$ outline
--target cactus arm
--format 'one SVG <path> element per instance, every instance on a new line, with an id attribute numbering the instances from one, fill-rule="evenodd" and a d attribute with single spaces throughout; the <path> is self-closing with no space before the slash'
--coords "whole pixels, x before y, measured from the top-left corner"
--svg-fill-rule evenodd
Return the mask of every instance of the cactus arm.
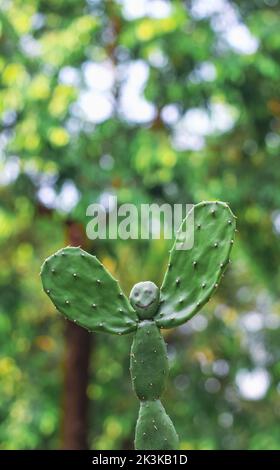
<path id="1" fill-rule="evenodd" d="M 183 222 L 170 254 L 168 267 L 161 287 L 160 306 L 155 317 L 156 325 L 161 328 L 169 328 L 177 326 L 187 321 L 205 305 L 217 288 L 224 271 L 229 261 L 230 252 L 233 244 L 236 225 L 235 217 L 227 204 L 220 202 L 202 202 L 192 208 Z M 182 229 L 188 230 L 192 220 L 194 220 L 194 247 L 185 251 L 176 249 L 177 245 L 182 238 Z"/>
<path id="2" fill-rule="evenodd" d="M 58 310 L 70 320 L 91 331 L 98 331 L 116 334 L 124 334 L 134 331 L 137 326 L 137 318 L 136 313 L 120 288 L 118 283 L 96 258 L 79 248 L 75 247 L 67 247 L 59 251 L 47 259 L 42 266 L 41 273 L 43 288 Z"/>
<path id="3" fill-rule="evenodd" d="M 138 450 L 173 450 L 178 449 L 178 437 L 172 422 L 166 412 L 160 400 L 160 397 L 164 390 L 168 373 L 168 362 L 165 342 L 159 330 L 154 321 L 148 320 L 144 320 L 139 323 L 134 339 L 131 350 L 130 367 L 132 381 L 134 390 L 140 401 L 140 407 L 139 414 L 136 426 L 135 441 L 135 448 Z"/>

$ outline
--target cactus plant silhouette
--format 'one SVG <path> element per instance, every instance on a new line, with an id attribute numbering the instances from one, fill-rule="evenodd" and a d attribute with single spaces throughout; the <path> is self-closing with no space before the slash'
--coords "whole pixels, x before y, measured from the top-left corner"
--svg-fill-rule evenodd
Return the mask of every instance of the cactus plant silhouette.
<path id="1" fill-rule="evenodd" d="M 204 306 L 215 291 L 229 261 L 229 256 L 233 243 L 236 223 L 235 218 L 227 204 L 220 202 L 202 202 L 191 209 L 178 232 L 176 240 L 170 252 L 168 267 L 161 288 L 149 281 L 137 283 L 132 289 L 128 300 L 118 283 L 95 257 L 76 247 L 68 247 L 59 251 L 47 259 L 42 266 L 41 275 L 44 289 L 58 310 L 69 319 L 91 331 L 98 331 L 120 335 L 135 332 L 130 359 L 130 368 L 133 388 L 140 401 L 140 409 L 136 427 L 135 448 L 141 450 L 170 450 L 179 448 L 179 440 L 175 429 L 160 400 L 165 387 L 168 371 L 168 361 L 165 342 L 159 329 L 170 328 L 184 324 Z M 194 230 L 194 243 L 190 250 L 176 249 L 189 230 Z"/>

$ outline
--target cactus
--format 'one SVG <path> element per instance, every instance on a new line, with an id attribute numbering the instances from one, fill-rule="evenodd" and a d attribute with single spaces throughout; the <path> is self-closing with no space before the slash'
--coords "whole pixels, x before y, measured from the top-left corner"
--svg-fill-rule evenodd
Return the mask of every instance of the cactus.
<path id="1" fill-rule="evenodd" d="M 184 323 L 200 310 L 209 299 L 218 286 L 225 269 L 229 261 L 229 255 L 234 241 L 235 225 L 235 218 L 227 204 L 220 202 L 203 202 L 193 207 L 194 215 L 194 247 L 189 251 L 185 252 L 175 249 L 181 238 L 182 229 L 186 226 L 186 231 L 193 214 L 189 212 L 180 229 L 176 240 L 170 253 L 168 267 L 161 287 L 160 306 L 155 316 L 155 322 L 159 328 L 170 328 Z"/>
<path id="2" fill-rule="evenodd" d="M 42 267 L 41 274 L 44 289 L 58 310 L 69 319 L 91 331 L 101 331 L 120 335 L 135 332 L 130 359 L 130 369 L 133 388 L 140 401 L 140 410 L 136 426 L 135 447 L 139 450 L 170 450 L 178 448 L 178 437 L 174 427 L 161 402 L 160 398 L 164 390 L 168 373 L 168 362 L 166 348 L 160 329 L 174 327 L 186 322 L 201 309 L 218 287 L 219 282 L 228 263 L 235 232 L 235 218 L 227 204 L 220 202 L 202 202 L 191 209 L 179 230 L 173 247 L 170 252 L 168 267 L 161 288 L 149 281 L 137 283 L 132 289 L 128 300 L 120 288 L 118 283 L 95 257 L 78 248 L 69 247 L 62 249 L 46 260 Z M 183 238 L 183 229 L 189 227 L 194 219 L 194 244 L 192 250 L 184 251 L 177 249 Z"/>

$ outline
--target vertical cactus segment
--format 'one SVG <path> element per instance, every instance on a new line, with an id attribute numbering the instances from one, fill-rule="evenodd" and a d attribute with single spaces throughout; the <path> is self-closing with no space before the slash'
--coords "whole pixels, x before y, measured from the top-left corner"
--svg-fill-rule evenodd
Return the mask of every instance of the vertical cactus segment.
<path id="1" fill-rule="evenodd" d="M 134 310 L 126 297 L 121 290 L 118 283 L 95 257 L 91 255 L 79 248 L 73 247 L 68 247 L 59 251 L 45 261 L 42 267 L 41 276 L 44 290 L 50 298 L 58 310 L 69 319 L 89 330 L 106 332 L 114 334 L 123 334 L 128 333 L 136 329 L 138 319 Z"/>
<path id="2" fill-rule="evenodd" d="M 165 384 L 168 373 L 168 362 L 165 342 L 158 328 L 153 321 L 145 321 L 139 323 L 133 342 L 131 350 L 130 365 L 131 374 L 134 391 L 140 400 L 154 400 L 160 397 L 165 387 Z"/>
<path id="3" fill-rule="evenodd" d="M 176 450 L 179 446 L 179 441 L 178 436 L 171 420 L 167 414 L 160 400 L 156 400 L 152 401 L 141 401 L 139 415 L 136 427 L 135 442 L 135 446 L 136 450 Z"/>
<path id="4" fill-rule="evenodd" d="M 219 202 L 203 202 L 193 207 L 182 224 L 175 242 L 170 254 L 168 268 L 161 287 L 160 306 L 155 317 L 156 324 L 161 328 L 169 328 L 177 326 L 185 322 L 201 309 L 216 289 L 229 260 L 229 256 L 233 243 L 236 223 L 235 218 L 227 204 Z M 194 246 L 189 250 L 184 250 L 177 249 L 178 245 L 183 239 L 183 233 L 189 233 L 194 229 Z M 194 219 L 194 226 L 191 225 Z"/>
<path id="5" fill-rule="evenodd" d="M 140 400 L 140 410 L 136 428 L 135 445 L 136 449 L 140 450 L 151 450 L 174 449 L 178 448 L 178 437 L 171 421 L 164 409 L 159 398 L 162 394 L 164 390 L 168 373 L 168 361 L 165 342 L 158 328 L 154 322 L 149 320 L 146 320 L 139 323 L 134 339 L 131 351 L 131 356 L 130 367 L 133 386 L 136 394 Z"/>

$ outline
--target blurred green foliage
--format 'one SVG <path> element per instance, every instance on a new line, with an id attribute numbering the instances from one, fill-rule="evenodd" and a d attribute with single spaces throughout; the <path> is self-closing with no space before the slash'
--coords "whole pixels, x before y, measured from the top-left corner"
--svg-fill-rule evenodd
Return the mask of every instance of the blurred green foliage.
<path id="1" fill-rule="evenodd" d="M 280 177 L 280 90 L 279 83 L 280 59 L 279 0 L 189 1 L 10 0 L 2 0 L 0 10 L 0 341 L 0 448 L 55 448 L 59 446 L 61 413 L 63 361 L 65 352 L 63 333 L 64 325 L 41 290 L 38 273 L 43 259 L 65 244 L 66 221 L 73 220 L 87 226 L 86 207 L 110 194 L 117 194 L 119 203 L 189 203 L 216 198 L 229 202 L 239 221 L 238 242 L 233 254 L 233 263 L 215 297 L 203 311 L 186 325 L 166 333 L 171 367 L 171 377 L 163 401 L 179 432 L 182 449 L 279 449 L 280 435 L 280 356 L 279 339 L 280 317 L 279 289 Z M 90 447 L 98 449 L 126 448 L 132 440 L 138 405 L 131 389 L 128 367 L 131 338 L 96 335 L 97 346 L 92 359 L 88 395 L 91 402 L 90 429 Z M 121 283 L 127 293 L 136 281 L 149 279 L 160 284 L 167 259 L 168 241 L 100 241 L 87 242 L 86 249 L 96 253 Z"/>

